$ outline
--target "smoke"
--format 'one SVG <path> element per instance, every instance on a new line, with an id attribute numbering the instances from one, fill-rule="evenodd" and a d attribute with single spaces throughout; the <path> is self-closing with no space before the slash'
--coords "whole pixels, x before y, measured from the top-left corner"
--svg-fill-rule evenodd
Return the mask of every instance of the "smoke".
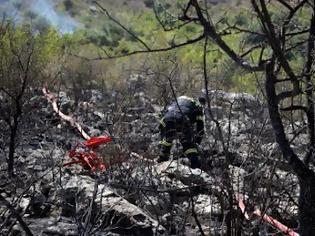
<path id="1" fill-rule="evenodd" d="M 54 0 L 0 0 L 0 24 L 2 18 L 8 18 L 19 24 L 25 23 L 27 21 L 31 21 L 31 23 L 36 25 L 36 21 L 41 20 L 41 27 L 49 26 L 50 25 L 57 28 L 61 34 L 72 33 L 78 28 L 83 26 L 70 16 L 57 11 L 54 6 Z"/>
<path id="2" fill-rule="evenodd" d="M 79 25 L 74 19 L 69 16 L 60 13 L 56 11 L 51 1 L 49 0 L 34 0 L 34 2 L 31 7 L 32 11 L 43 17 L 53 26 L 57 28 L 62 34 L 67 33 L 71 33 L 75 31 L 75 30 Z"/>
<path id="3" fill-rule="evenodd" d="M 15 22 L 20 17 L 19 12 L 15 9 L 13 7 L 12 3 L 8 0 L 0 0 L 0 16 L 1 20 L 8 17 L 14 18 Z"/>
<path id="4" fill-rule="evenodd" d="M 75 19 L 71 17 L 56 11 L 53 4 L 53 0 L 0 0 L 0 24 L 3 17 L 8 18 L 12 20 L 18 24 L 24 23 L 26 21 L 31 20 L 26 17 L 32 18 L 30 19 L 33 20 L 39 16 L 43 20 L 45 20 L 41 22 L 47 22 L 47 25 L 51 25 L 57 28 L 61 34 L 67 33 L 71 33 L 75 31 L 80 25 Z"/>

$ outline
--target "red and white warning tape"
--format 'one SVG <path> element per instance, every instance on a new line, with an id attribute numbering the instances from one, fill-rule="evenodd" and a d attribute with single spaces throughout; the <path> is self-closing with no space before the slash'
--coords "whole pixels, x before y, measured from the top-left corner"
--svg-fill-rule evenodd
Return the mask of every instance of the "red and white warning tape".
<path id="1" fill-rule="evenodd" d="M 44 94 L 52 105 L 55 112 L 64 120 L 68 121 L 74 127 L 75 127 L 86 141 L 78 144 L 69 152 L 69 156 L 72 160 L 72 161 L 64 164 L 63 166 L 68 166 L 74 164 L 80 164 L 83 168 L 94 172 L 97 171 L 103 171 L 110 166 L 104 163 L 102 159 L 94 150 L 101 145 L 112 141 L 112 138 L 110 136 L 106 135 L 95 137 L 90 137 L 83 129 L 81 125 L 77 122 L 70 116 L 65 114 L 58 108 L 57 101 L 57 97 L 49 92 L 46 87 L 42 89 Z"/>
<path id="2" fill-rule="evenodd" d="M 260 218 L 267 223 L 271 225 L 278 230 L 283 233 L 290 236 L 299 236 L 299 234 L 294 231 L 277 220 L 270 216 L 264 213 L 263 213 L 258 209 L 256 209 L 253 213 L 252 211 L 252 216 L 256 216 Z M 238 205 L 247 220 L 251 219 L 247 211 L 246 213 L 246 207 L 244 203 L 243 198 L 239 195 L 237 195 L 236 198 L 238 202 Z"/>
<path id="3" fill-rule="evenodd" d="M 58 107 L 57 102 L 57 98 L 55 95 L 51 94 L 47 88 L 43 88 L 42 90 L 44 94 L 47 98 L 50 103 L 51 101 L 54 110 L 61 118 L 69 122 L 70 122 L 70 124 L 78 130 L 84 139 L 88 140 L 91 138 L 83 129 L 81 125 L 77 122 L 70 116 L 66 115 L 62 112 L 60 110 Z"/>

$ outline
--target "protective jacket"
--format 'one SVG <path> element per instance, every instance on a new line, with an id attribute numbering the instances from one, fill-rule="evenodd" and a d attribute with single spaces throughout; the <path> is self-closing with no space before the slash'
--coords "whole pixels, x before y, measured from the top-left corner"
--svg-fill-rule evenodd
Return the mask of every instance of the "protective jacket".
<path id="1" fill-rule="evenodd" d="M 162 114 L 162 117 L 160 121 L 160 129 L 161 139 L 160 144 L 162 153 L 159 160 L 162 161 L 168 160 L 171 147 L 173 139 L 179 139 L 183 147 L 184 154 L 190 158 L 192 166 L 198 167 L 198 152 L 196 147 L 196 143 L 200 143 L 204 134 L 204 118 L 203 109 L 200 103 L 189 97 L 185 96 L 181 96 L 175 101 L 167 107 Z"/>

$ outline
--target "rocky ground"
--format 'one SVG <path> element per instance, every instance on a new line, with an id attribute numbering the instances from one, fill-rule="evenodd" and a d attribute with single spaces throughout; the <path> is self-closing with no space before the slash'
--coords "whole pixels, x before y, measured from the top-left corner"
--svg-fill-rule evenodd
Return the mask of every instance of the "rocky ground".
<path id="1" fill-rule="evenodd" d="M 202 235 L 201 230 L 206 235 L 223 235 L 230 229 L 224 222 L 228 217 L 233 216 L 232 222 L 242 228 L 243 235 L 250 235 L 267 232 L 271 233 L 278 232 L 256 216 L 246 220 L 238 209 L 236 197 L 241 196 L 245 199 L 248 213 L 258 208 L 289 226 L 296 227 L 297 180 L 282 160 L 274 140 L 264 105 L 251 95 L 211 91 L 211 114 L 207 109 L 207 120 L 206 135 L 200 148 L 204 162 L 203 169 L 190 169 L 186 158 L 181 157 L 181 148 L 179 144 L 174 145 L 171 161 L 158 164 L 153 160 L 157 155 L 158 130 L 157 116 L 159 109 L 144 91 L 139 91 L 126 95 L 114 91 L 84 90 L 80 101 L 75 101 L 64 91 L 59 92 L 59 107 L 64 113 L 72 115 L 83 127 L 90 136 L 97 136 L 109 132 L 115 140 L 99 150 L 105 160 L 119 160 L 104 172 L 92 174 L 84 170 L 78 164 L 63 168 L 62 164 L 69 161 L 68 152 L 75 144 L 84 141 L 76 130 L 56 115 L 47 100 L 40 91 L 35 92 L 29 104 L 29 114 L 21 127 L 16 154 L 16 176 L 13 180 L 7 178 L 5 159 L 7 151 L 7 136 L 5 123 L 0 120 L 0 127 L 5 131 L 1 135 L 1 176 L 0 194 L 13 206 L 27 224 L 33 235 Z M 23 235 L 24 231 L 11 211 L 3 203 L 0 207 L 0 235 Z M 224 154 L 217 124 L 223 134 L 224 142 L 229 151 Z"/>

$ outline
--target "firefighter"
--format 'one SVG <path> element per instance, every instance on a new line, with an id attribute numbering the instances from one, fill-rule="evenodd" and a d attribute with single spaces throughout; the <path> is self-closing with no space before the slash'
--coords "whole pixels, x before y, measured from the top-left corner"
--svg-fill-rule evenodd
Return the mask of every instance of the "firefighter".
<path id="1" fill-rule="evenodd" d="M 159 130 L 160 128 L 160 155 L 156 162 L 161 162 L 169 160 L 170 151 L 171 149 L 173 140 L 178 139 L 182 145 L 185 156 L 189 158 L 191 164 L 191 168 L 195 169 L 201 167 L 201 163 L 197 148 L 197 144 L 199 145 L 201 141 L 204 134 L 204 117 L 203 106 L 205 103 L 205 97 L 199 97 L 198 101 L 186 96 L 180 96 L 172 103 L 168 106 L 164 110 L 161 115 Z"/>

